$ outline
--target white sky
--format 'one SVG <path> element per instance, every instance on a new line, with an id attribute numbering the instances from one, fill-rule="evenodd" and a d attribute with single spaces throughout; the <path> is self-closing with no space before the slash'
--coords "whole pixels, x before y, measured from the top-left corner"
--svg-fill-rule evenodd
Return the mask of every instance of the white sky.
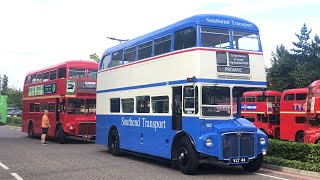
<path id="1" fill-rule="evenodd" d="M 100 56 L 104 50 L 118 43 L 107 39 L 108 36 L 124 39 L 131 39 L 196 14 L 222 14 L 236 16 L 253 22 L 259 27 L 265 56 L 266 66 L 270 66 L 271 51 L 278 45 L 282 43 L 288 47 L 292 48 L 291 42 L 297 40 L 294 34 L 299 32 L 304 22 L 313 30 L 312 39 L 315 34 L 320 34 L 320 16 L 319 12 L 320 6 L 320 0 L 270 0 L 266 1 L 258 0 L 166 0 L 159 1 L 147 0 L 117 0 L 113 1 L 108 0 L 8 0 L 0 2 L 0 74 L 6 74 L 9 78 L 9 85 L 22 89 L 25 76 L 27 72 L 68 60 L 74 60 L 79 59 L 88 60 L 90 54 L 96 53 Z"/>

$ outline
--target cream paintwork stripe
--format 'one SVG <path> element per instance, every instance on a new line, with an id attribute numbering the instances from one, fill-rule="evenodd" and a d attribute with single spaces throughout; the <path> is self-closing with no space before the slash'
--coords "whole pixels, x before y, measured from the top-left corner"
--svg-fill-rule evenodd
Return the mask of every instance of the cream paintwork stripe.
<path id="1" fill-rule="evenodd" d="M 285 114 L 306 114 L 306 112 L 302 112 L 290 111 L 280 111 L 280 113 Z"/>
<path id="2" fill-rule="evenodd" d="M 27 97 L 22 99 L 25 100 L 30 100 L 45 99 L 56 98 L 63 97 L 70 98 L 74 98 L 77 96 L 75 95 L 67 95 L 63 96 L 57 95 L 53 95 L 51 96 L 46 96 L 32 97 Z"/>
<path id="3" fill-rule="evenodd" d="M 246 113 L 251 114 L 263 114 L 267 112 L 251 112 L 253 111 L 249 112 L 245 111 L 241 111 L 242 114 Z"/>

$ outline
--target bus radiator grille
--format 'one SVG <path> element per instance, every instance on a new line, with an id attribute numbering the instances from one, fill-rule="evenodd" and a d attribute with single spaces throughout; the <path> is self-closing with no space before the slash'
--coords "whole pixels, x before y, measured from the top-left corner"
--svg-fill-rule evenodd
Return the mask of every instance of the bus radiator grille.
<path id="1" fill-rule="evenodd" d="M 242 132 L 238 133 L 231 133 L 223 134 L 222 137 L 223 159 L 229 159 L 233 157 L 247 157 L 249 158 L 254 157 L 254 147 L 255 149 L 254 140 L 254 133 L 245 133 Z"/>
<path id="2" fill-rule="evenodd" d="M 96 129 L 96 124 L 94 123 L 79 123 L 78 126 L 78 134 L 79 136 L 88 135 L 95 135 Z"/>

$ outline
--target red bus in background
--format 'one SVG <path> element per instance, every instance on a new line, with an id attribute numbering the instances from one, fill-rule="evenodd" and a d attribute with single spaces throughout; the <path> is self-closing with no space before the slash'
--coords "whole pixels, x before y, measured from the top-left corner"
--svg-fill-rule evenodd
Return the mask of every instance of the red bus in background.
<path id="1" fill-rule="evenodd" d="M 278 91 L 269 90 L 264 92 L 262 91 L 255 91 L 245 92 L 242 99 L 241 106 L 241 115 L 245 118 L 252 122 L 256 127 L 260 129 L 266 134 L 270 137 L 279 138 L 279 127 L 280 115 L 279 113 L 280 101 L 282 93 Z M 262 94 L 265 93 L 265 96 Z"/>
<path id="2" fill-rule="evenodd" d="M 308 89 L 307 104 L 307 118 L 308 130 L 306 130 L 305 135 L 305 142 L 308 143 L 316 144 L 320 144 L 320 95 L 320 80 L 317 80 L 310 84 Z"/>
<path id="3" fill-rule="evenodd" d="M 308 88 L 300 88 L 296 89 L 293 89 L 285 90 L 282 95 L 280 105 L 281 103 L 280 110 L 280 139 L 285 140 L 287 140 L 299 142 L 304 142 L 304 135 L 307 128 L 306 113 L 306 101 L 308 90 Z"/>
<path id="4" fill-rule="evenodd" d="M 95 115 L 96 107 L 96 83 L 98 64 L 94 62 L 90 61 L 72 60 L 42 69 L 31 72 L 26 75 L 23 92 L 22 132 L 27 132 L 29 137 L 41 134 L 41 119 L 44 110 L 48 110 L 51 128 L 49 128 L 48 135 L 50 137 L 54 137 L 63 144 L 66 136 L 81 137 L 87 139 L 95 139 L 95 125 L 96 119 Z"/>

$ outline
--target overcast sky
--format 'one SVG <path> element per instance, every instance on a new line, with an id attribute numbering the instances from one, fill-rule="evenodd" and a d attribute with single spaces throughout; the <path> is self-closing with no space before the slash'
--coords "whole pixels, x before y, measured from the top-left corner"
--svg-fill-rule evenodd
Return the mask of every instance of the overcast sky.
<path id="1" fill-rule="evenodd" d="M 258 0 L 163 0 L 159 1 L 151 0 L 54 0 L 8 0 L 0 2 L 0 74 L 6 74 L 9 78 L 9 85 L 18 88 L 22 88 L 24 79 L 27 72 L 68 60 L 88 60 L 90 54 L 96 53 L 100 56 L 105 49 L 118 43 L 107 39 L 108 36 L 125 39 L 131 39 L 196 14 L 222 14 L 240 17 L 253 22 L 259 27 L 266 62 L 266 66 L 270 66 L 270 59 L 272 50 L 281 43 L 292 49 L 291 41 L 298 41 L 294 33 L 299 33 L 303 23 L 307 24 L 308 28 L 312 28 L 312 37 L 316 34 L 320 35 L 320 0 L 270 0 L 266 1 Z"/>

